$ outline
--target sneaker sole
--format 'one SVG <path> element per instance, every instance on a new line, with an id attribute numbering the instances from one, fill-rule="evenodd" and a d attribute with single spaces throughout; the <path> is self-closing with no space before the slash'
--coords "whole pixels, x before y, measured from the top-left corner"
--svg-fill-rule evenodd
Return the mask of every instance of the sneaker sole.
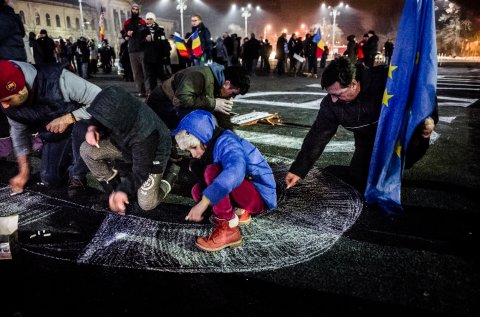
<path id="1" fill-rule="evenodd" d="M 208 248 L 201 245 L 196 242 L 195 243 L 198 248 L 204 251 L 211 252 L 213 252 L 221 250 L 228 247 L 232 248 L 237 247 L 242 245 L 243 241 L 241 238 L 240 240 L 233 242 L 230 243 L 217 248 Z"/>

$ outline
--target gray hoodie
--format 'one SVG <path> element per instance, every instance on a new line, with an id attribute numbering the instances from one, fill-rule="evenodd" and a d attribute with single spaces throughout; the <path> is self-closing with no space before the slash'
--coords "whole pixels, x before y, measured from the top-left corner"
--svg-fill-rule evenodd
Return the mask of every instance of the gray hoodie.
<path id="1" fill-rule="evenodd" d="M 75 117 L 81 119 L 91 119 L 86 109 L 101 90 L 99 87 L 79 77 L 73 73 L 64 69 L 59 79 L 61 92 L 63 97 L 66 102 L 75 101 L 84 106 L 72 112 Z M 24 156 L 30 154 L 31 150 L 31 132 L 28 126 L 24 124 L 8 118 L 8 121 L 10 125 L 10 134 L 16 156 Z M 28 63 L 15 61 L 12 61 L 20 67 L 25 77 L 27 89 L 31 90 L 37 74 L 35 67 Z"/>

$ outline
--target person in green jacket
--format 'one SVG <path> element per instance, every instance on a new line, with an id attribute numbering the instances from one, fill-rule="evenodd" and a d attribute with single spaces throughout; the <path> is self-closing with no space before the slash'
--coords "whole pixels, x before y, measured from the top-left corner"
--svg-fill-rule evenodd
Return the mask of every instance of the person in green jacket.
<path id="1" fill-rule="evenodd" d="M 216 63 L 205 66 L 194 66 L 175 73 L 172 77 L 162 83 L 162 85 L 154 89 L 148 98 L 146 102 L 166 124 L 170 130 L 174 130 L 182 118 L 192 111 L 202 109 L 213 113 L 217 119 L 218 125 L 224 128 L 231 128 L 230 115 L 232 111 L 233 103 L 232 98 L 239 94 L 245 95 L 248 91 L 250 86 L 250 80 L 245 70 L 239 66 L 225 67 Z"/>

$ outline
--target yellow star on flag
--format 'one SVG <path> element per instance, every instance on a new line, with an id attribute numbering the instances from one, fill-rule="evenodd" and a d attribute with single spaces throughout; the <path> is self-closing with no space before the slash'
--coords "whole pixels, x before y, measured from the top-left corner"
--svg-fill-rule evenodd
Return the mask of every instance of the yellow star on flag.
<path id="1" fill-rule="evenodd" d="M 388 104 L 389 98 L 390 100 L 393 96 L 394 95 L 389 95 L 387 91 L 387 89 L 385 89 L 383 97 L 382 104 L 383 104 L 387 107 L 389 106 Z"/>
<path id="2" fill-rule="evenodd" d="M 392 80 L 393 78 L 393 71 L 397 68 L 399 67 L 397 66 L 390 65 L 389 67 L 388 74 L 388 78 L 389 76 Z"/>
<path id="3" fill-rule="evenodd" d="M 395 146 L 395 152 L 400 159 L 402 148 L 402 147 L 399 140 L 398 140 Z"/>

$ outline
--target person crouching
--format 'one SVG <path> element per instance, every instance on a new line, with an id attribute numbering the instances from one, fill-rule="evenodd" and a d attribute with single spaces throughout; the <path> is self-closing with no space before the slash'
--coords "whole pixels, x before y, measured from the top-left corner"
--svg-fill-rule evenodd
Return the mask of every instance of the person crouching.
<path id="1" fill-rule="evenodd" d="M 242 238 L 238 225 L 251 223 L 251 214 L 255 215 L 276 207 L 276 185 L 271 168 L 257 148 L 231 131 L 216 127 L 215 120 L 210 112 L 202 110 L 197 110 L 190 113 L 182 119 L 173 134 L 177 143 L 181 149 L 190 151 L 193 158 L 190 169 L 199 178 L 199 182 L 192 188 L 192 196 L 197 203 L 186 216 L 186 220 L 198 222 L 202 221 L 204 213 L 211 204 L 214 213 L 210 219 L 216 226 L 210 235 L 196 238 L 196 247 L 206 251 L 216 251 L 229 247 L 241 246 Z"/>

